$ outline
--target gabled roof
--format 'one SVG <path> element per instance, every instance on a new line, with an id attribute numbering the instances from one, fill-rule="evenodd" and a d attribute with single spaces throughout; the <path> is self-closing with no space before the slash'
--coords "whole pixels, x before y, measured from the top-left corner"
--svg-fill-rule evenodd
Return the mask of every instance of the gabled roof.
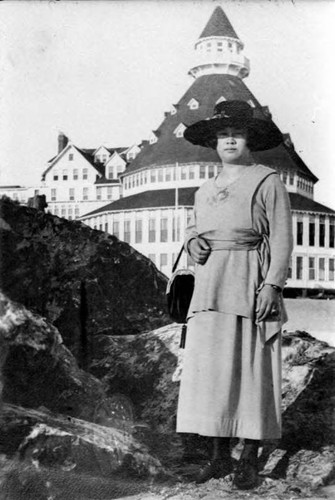
<path id="1" fill-rule="evenodd" d="M 160 133 L 158 140 L 155 144 L 145 143 L 139 153 L 127 168 L 123 175 L 129 174 L 145 167 L 181 163 L 208 162 L 220 162 L 217 152 L 212 149 L 193 145 L 183 138 L 179 138 L 173 133 L 180 123 L 189 125 L 199 120 L 212 116 L 215 104 L 222 96 L 228 100 L 237 99 L 253 102 L 255 106 L 264 114 L 267 109 L 260 104 L 241 79 L 235 76 L 223 74 L 212 74 L 198 77 L 180 100 L 178 104 L 178 110 L 176 114 L 167 114 L 158 129 Z M 319 179 L 311 172 L 293 148 L 282 144 L 275 149 L 254 153 L 255 160 L 279 170 L 290 169 L 298 172 L 314 182 Z M 193 97 L 199 102 L 199 109 L 190 109 L 188 104 Z"/>
<path id="2" fill-rule="evenodd" d="M 102 207 L 81 216 L 80 218 L 96 215 L 107 212 L 125 210 L 130 210 L 147 208 L 168 207 L 174 207 L 176 202 L 176 189 L 164 189 L 162 190 L 153 190 L 135 194 L 133 195 L 122 198 Z M 194 203 L 194 195 L 198 188 L 199 187 L 193 187 L 189 188 L 178 188 L 178 206 L 188 206 L 192 207 Z"/>
<path id="3" fill-rule="evenodd" d="M 226 15 L 220 6 L 217 6 L 213 12 L 207 24 L 204 29 L 199 38 L 205 38 L 215 36 L 229 37 L 232 38 L 239 39 L 235 31 Z"/>
<path id="4" fill-rule="evenodd" d="M 329 214 L 335 214 L 335 210 L 330 208 L 300 194 L 296 193 L 289 193 L 291 205 L 292 210 L 308 212 L 320 213 Z"/>

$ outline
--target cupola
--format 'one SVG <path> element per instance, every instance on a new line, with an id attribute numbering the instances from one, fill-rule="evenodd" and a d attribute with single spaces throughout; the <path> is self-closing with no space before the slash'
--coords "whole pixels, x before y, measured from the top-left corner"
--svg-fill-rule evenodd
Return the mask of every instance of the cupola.
<path id="1" fill-rule="evenodd" d="M 195 45 L 195 53 L 194 66 L 190 69 L 189 74 L 195 78 L 205 75 L 214 74 L 226 74 L 244 78 L 249 75 L 250 67 L 249 61 L 243 54 L 243 43 L 238 37 L 230 22 L 221 7 L 217 6 L 214 11 L 206 26 Z"/>

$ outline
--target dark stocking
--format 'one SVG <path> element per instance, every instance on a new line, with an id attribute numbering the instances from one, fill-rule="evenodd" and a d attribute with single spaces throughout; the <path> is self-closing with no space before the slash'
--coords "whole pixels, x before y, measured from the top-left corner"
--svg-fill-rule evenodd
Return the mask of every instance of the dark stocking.
<path id="1" fill-rule="evenodd" d="M 212 456 L 212 460 L 219 459 L 223 459 L 229 457 L 230 457 L 230 438 L 224 437 L 214 437 L 213 440 Z"/>

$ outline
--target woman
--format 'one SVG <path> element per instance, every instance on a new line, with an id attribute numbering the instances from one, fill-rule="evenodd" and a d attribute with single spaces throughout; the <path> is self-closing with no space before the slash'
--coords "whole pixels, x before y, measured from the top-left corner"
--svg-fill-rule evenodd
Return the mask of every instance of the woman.
<path id="1" fill-rule="evenodd" d="M 251 152 L 276 147 L 283 140 L 280 132 L 268 119 L 254 117 L 255 111 L 245 101 L 224 101 L 217 105 L 212 118 L 195 123 L 185 130 L 184 137 L 194 144 L 215 148 L 222 162 L 222 170 L 217 176 L 204 183 L 196 193 L 194 209 L 194 219 L 187 230 L 185 248 L 196 264 L 195 287 L 188 314 L 188 328 L 184 364 L 179 397 L 177 419 L 177 431 L 212 437 L 213 448 L 210 461 L 197 478 L 198 483 L 227 475 L 233 470 L 229 446 L 231 437 L 244 438 L 244 447 L 234 477 L 234 483 L 240 489 L 250 489 L 258 484 L 257 454 L 260 440 L 281 438 L 281 326 L 287 320 L 281 293 L 285 283 L 292 247 L 291 213 L 287 192 L 275 170 L 254 162 Z"/>

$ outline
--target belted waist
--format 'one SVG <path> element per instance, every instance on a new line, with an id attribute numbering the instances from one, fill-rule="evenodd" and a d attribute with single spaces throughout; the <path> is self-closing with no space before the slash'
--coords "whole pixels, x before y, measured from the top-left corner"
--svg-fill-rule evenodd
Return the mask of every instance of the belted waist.
<path id="1" fill-rule="evenodd" d="M 227 234 L 222 231 L 215 230 L 205 231 L 197 236 L 202 237 L 209 243 L 212 251 L 221 250 L 253 250 L 258 248 L 264 240 L 268 240 L 267 235 L 259 233 L 251 228 L 249 229 L 237 229 Z"/>
<path id="2" fill-rule="evenodd" d="M 268 235 L 259 233 L 254 228 L 244 228 L 242 229 L 237 229 L 228 233 L 217 230 L 210 230 L 198 234 L 199 237 L 203 237 L 208 243 L 212 251 L 226 250 L 243 251 L 257 250 L 258 255 L 261 268 L 261 273 L 264 279 L 269 268 L 270 258 L 270 248 Z"/>

